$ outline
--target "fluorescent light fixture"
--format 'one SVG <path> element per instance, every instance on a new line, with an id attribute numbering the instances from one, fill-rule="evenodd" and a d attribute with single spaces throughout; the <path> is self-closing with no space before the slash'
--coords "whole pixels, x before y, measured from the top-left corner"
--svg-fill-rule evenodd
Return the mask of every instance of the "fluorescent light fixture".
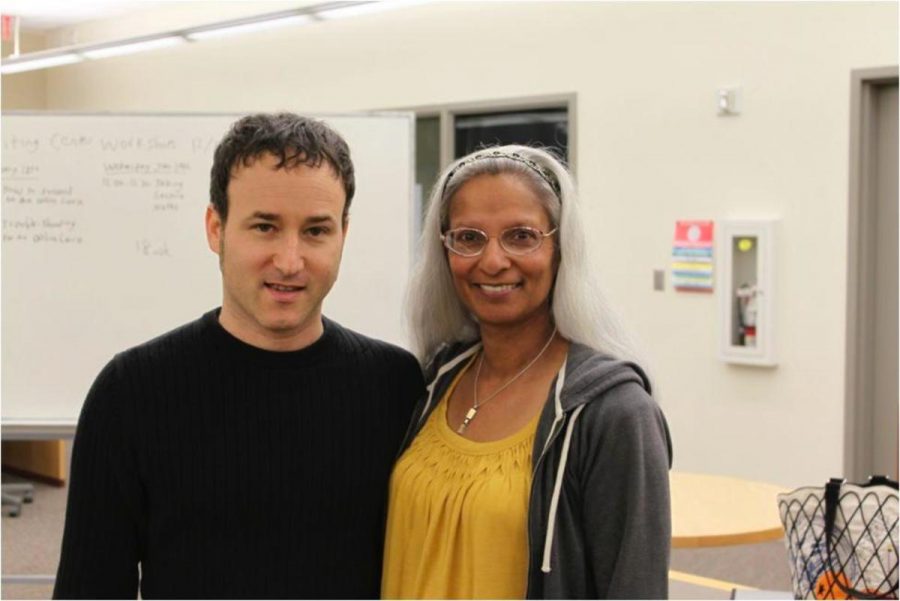
<path id="1" fill-rule="evenodd" d="M 123 55 L 149 50 L 172 46 L 185 42 L 184 38 L 179 35 L 170 35 L 163 37 L 159 37 L 137 41 L 126 41 L 82 50 L 79 52 L 86 57 L 92 59 L 97 59 Z"/>
<path id="2" fill-rule="evenodd" d="M 96 59 L 123 55 L 170 46 L 186 42 L 302 24 L 324 20 L 344 18 L 395 9 L 415 4 L 424 4 L 430 0 L 328 0 L 319 3 L 280 11 L 137 37 L 101 43 L 76 45 L 23 55 L 0 62 L 0 73 L 6 74 L 51 67 L 79 62 L 85 58 Z"/>
<path id="3" fill-rule="evenodd" d="M 365 2 L 353 3 L 346 6 L 336 5 L 320 10 L 315 11 L 316 16 L 322 19 L 328 20 L 346 18 L 390 10 L 420 3 L 422 1 L 412 0 L 377 0 Z"/>
<path id="4" fill-rule="evenodd" d="M 8 74 L 47 68 L 80 62 L 83 58 L 74 53 L 65 53 L 51 56 L 30 58 L 24 58 L 16 60 L 11 59 L 3 62 L 0 66 L 0 73 L 4 74 Z"/>
<path id="5" fill-rule="evenodd" d="M 201 40 L 210 38 L 221 37 L 252 32 L 273 29 L 290 25 L 298 25 L 307 23 L 313 20 L 308 14 L 296 14 L 285 16 L 256 21 L 223 26 L 214 27 L 186 32 L 184 36 L 193 41 Z"/>

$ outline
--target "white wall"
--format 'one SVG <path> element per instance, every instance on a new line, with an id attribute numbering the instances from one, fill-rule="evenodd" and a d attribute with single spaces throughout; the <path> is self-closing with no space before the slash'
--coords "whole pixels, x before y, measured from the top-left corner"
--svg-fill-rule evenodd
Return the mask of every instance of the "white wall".
<path id="1" fill-rule="evenodd" d="M 353 19 L 217 41 L 50 70 L 47 79 L 47 108 L 60 110 L 229 111 L 288 109 L 315 112 L 384 108 L 568 93 L 577 93 L 577 168 L 590 228 L 600 241 L 596 262 L 613 298 L 648 349 L 674 437 L 676 469 L 729 474 L 790 485 L 815 482 L 842 473 L 850 70 L 898 63 L 897 3 L 554 3 L 439 3 Z M 675 219 L 781 218 L 777 274 L 778 368 L 734 368 L 717 360 L 718 308 L 714 296 L 651 291 L 651 270 L 668 267 Z M 72 40 L 105 39 L 216 20 L 250 9 L 246 3 L 189 4 L 60 33 Z M 743 85 L 744 111 L 738 118 L 716 117 L 715 89 L 725 85 Z M 287 6 L 267 3 L 259 11 Z"/>

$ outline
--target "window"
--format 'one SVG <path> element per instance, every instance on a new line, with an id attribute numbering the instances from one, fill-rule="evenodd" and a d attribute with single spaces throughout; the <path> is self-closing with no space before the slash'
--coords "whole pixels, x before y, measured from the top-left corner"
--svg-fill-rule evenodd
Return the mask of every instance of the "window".
<path id="1" fill-rule="evenodd" d="M 454 121 L 454 158 L 459 158 L 486 145 L 513 144 L 535 145 L 552 149 L 560 157 L 567 161 L 568 141 L 568 112 L 566 108 L 556 108 L 525 111 L 513 111 L 473 114 L 457 116 Z"/>
<path id="2" fill-rule="evenodd" d="M 428 197 L 441 169 L 456 159 L 482 147 L 501 144 L 519 144 L 540 146 L 550 149 L 573 169 L 575 95 L 561 96 L 420 108 L 416 108 L 416 178 L 418 202 L 423 216 L 427 207 Z"/>

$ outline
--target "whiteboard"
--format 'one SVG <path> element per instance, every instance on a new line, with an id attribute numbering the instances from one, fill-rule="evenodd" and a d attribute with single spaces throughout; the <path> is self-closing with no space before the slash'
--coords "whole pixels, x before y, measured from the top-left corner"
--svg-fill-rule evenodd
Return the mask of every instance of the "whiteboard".
<path id="1" fill-rule="evenodd" d="M 221 304 L 222 291 L 217 256 L 208 249 L 203 218 L 209 199 L 209 175 L 215 146 L 239 115 L 44 114 L 7 112 L 2 115 L 2 420 L 4 425 L 74 423 L 93 379 L 114 354 L 155 337 L 196 318 Z M 405 346 L 401 317 L 401 306 L 409 268 L 414 222 L 413 171 L 414 119 L 409 113 L 318 116 L 346 137 L 355 166 L 357 189 L 351 205 L 349 229 L 339 277 L 324 305 L 324 315 L 364 334 Z"/>

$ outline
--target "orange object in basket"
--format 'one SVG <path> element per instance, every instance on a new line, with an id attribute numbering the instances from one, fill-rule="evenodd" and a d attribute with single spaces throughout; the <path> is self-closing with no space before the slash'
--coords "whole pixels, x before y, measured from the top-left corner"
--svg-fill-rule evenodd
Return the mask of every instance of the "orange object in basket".
<path id="1" fill-rule="evenodd" d="M 814 594 L 816 599 L 848 599 L 850 598 L 838 584 L 839 583 L 845 588 L 849 588 L 850 584 L 846 576 L 841 571 L 836 574 L 826 569 L 817 579 L 814 588 Z"/>

